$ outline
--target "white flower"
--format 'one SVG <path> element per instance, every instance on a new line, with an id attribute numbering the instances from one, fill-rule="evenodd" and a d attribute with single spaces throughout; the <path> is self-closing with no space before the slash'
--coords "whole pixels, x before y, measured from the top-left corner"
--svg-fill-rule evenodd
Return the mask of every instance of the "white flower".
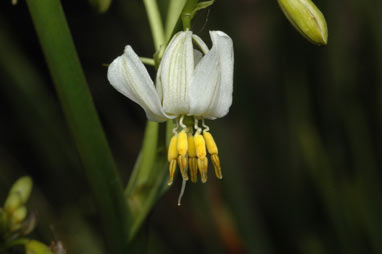
<path id="1" fill-rule="evenodd" d="M 210 33 L 213 45 L 210 51 L 201 39 L 190 31 L 176 33 L 172 39 L 165 51 L 157 73 L 156 89 L 146 69 L 143 64 L 130 46 L 126 46 L 124 54 L 116 58 L 110 65 L 108 71 L 108 78 L 113 87 L 130 99 L 137 103 L 144 109 L 149 120 L 160 122 L 175 118 L 182 115 L 195 116 L 199 118 L 215 119 L 226 115 L 232 103 L 233 77 L 233 49 L 231 37 L 220 31 L 211 31 Z M 202 51 L 193 49 L 193 39 Z"/>
<path id="2" fill-rule="evenodd" d="M 190 163 L 191 181 L 196 181 L 197 167 L 200 171 L 204 183 L 207 179 L 207 170 L 208 162 L 206 156 L 206 147 L 211 156 L 218 177 L 222 178 L 216 146 L 207 126 L 203 123 L 203 136 L 198 125 L 198 120 L 221 118 L 227 114 L 232 103 L 233 81 L 233 44 L 231 38 L 222 31 L 210 31 L 212 46 L 210 51 L 201 38 L 189 31 L 184 31 L 175 34 L 164 52 L 156 77 L 156 88 L 143 64 L 130 46 L 126 46 L 124 54 L 116 58 L 110 65 L 108 69 L 108 79 L 112 86 L 128 98 L 137 103 L 144 109 L 149 120 L 160 122 L 177 118 L 177 127 L 169 148 L 170 174 L 170 185 L 178 162 L 184 180 L 188 180 L 187 171 L 188 167 L 187 158 Z M 194 117 L 195 125 L 187 126 L 183 123 L 183 119 L 188 116 Z"/>

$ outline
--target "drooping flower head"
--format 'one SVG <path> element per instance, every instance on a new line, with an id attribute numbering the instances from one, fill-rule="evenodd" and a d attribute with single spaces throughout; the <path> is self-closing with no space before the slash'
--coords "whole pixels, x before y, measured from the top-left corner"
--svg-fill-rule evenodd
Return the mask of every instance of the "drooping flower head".
<path id="1" fill-rule="evenodd" d="M 176 120 L 176 127 L 173 131 L 174 135 L 170 142 L 168 155 L 170 175 L 169 186 L 173 181 L 173 177 L 178 163 L 184 181 L 188 181 L 188 167 L 190 170 L 191 181 L 196 182 L 197 178 L 197 170 L 199 169 L 202 182 L 207 182 L 207 169 L 208 165 L 207 152 L 211 155 L 211 159 L 215 169 L 216 176 L 221 179 L 222 175 L 217 147 L 207 125 L 204 124 L 204 119 L 214 119 L 222 117 L 227 114 L 232 103 L 233 81 L 233 44 L 231 38 L 226 34 L 220 31 L 210 31 L 212 46 L 210 50 L 202 39 L 190 31 L 184 31 L 176 33 L 169 43 L 164 53 L 158 69 L 155 86 L 143 64 L 130 46 L 126 46 L 124 54 L 116 58 L 110 65 L 108 71 L 108 78 L 111 85 L 121 93 L 140 105 L 144 109 L 149 120 L 160 122 L 172 119 Z M 185 124 L 184 118 L 193 119 L 193 124 Z M 202 121 L 202 128 L 198 125 Z"/>

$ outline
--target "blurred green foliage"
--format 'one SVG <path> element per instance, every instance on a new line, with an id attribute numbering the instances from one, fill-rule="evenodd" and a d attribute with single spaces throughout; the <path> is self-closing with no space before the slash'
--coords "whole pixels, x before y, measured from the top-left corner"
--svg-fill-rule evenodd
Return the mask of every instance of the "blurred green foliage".
<path id="1" fill-rule="evenodd" d="M 233 105 L 227 117 L 208 123 L 213 130 L 220 149 L 224 178 L 221 182 L 211 177 L 207 184 L 188 184 L 181 208 L 177 206 L 177 196 L 180 190 L 179 178 L 155 207 L 141 231 L 137 248 L 146 248 L 149 253 L 381 253 L 381 146 L 381 63 L 382 45 L 377 3 L 351 0 L 345 3 L 325 0 L 315 2 L 326 17 L 330 40 L 326 47 L 318 48 L 305 41 L 290 25 L 281 12 L 276 1 L 255 0 L 221 1 L 216 2 L 210 9 L 199 12 L 192 26 L 192 30 L 208 42 L 208 30 L 223 30 L 233 38 L 235 49 L 235 76 Z M 2 102 L 0 109 L 0 199 L 4 200 L 13 181 L 25 173 L 33 177 L 35 184 L 29 207 L 38 213 L 38 225 L 33 238 L 47 243 L 58 240 L 62 241 L 69 253 L 101 253 L 104 245 L 100 219 L 78 159 L 78 155 L 64 119 L 26 4 L 22 0 L 14 7 L 9 0 L 0 3 L 0 98 Z M 139 1 L 114 1 L 107 12 L 98 15 L 86 1 L 63 1 L 63 6 L 91 92 L 124 183 L 127 183 L 142 143 L 146 120 L 141 108 L 119 94 L 107 83 L 105 66 L 121 53 L 126 44 L 131 44 L 139 55 L 151 57 L 155 51 L 143 3 Z M 160 0 L 160 6 L 164 15 L 167 9 L 166 1 Z"/>

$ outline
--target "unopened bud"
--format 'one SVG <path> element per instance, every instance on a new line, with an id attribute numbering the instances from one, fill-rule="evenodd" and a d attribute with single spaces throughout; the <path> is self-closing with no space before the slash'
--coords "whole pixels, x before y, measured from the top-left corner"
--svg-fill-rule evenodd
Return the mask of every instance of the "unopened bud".
<path id="1" fill-rule="evenodd" d="M 12 224 L 19 224 L 26 218 L 27 214 L 27 210 L 25 206 L 20 206 L 22 207 L 17 208 L 12 214 L 10 219 Z"/>
<path id="2" fill-rule="evenodd" d="M 22 203 L 25 204 L 29 197 L 30 196 L 33 185 L 33 182 L 31 178 L 32 177 L 26 176 L 19 178 L 13 185 L 9 193 L 19 193 Z"/>
<path id="3" fill-rule="evenodd" d="M 26 252 L 26 254 L 53 254 L 53 253 L 50 248 L 46 245 L 38 241 L 34 240 L 29 240 L 25 246 Z"/>
<path id="4" fill-rule="evenodd" d="M 328 33 L 327 26 L 324 15 L 321 12 L 313 2 L 309 0 L 277 0 L 283 12 L 287 18 L 300 34 L 314 44 L 321 45 L 326 45 L 328 38 Z"/>
<path id="5" fill-rule="evenodd" d="M 23 205 L 22 198 L 19 192 L 13 192 L 15 193 L 10 193 L 7 198 L 4 204 L 4 209 L 8 214 L 12 214 L 16 209 Z"/>

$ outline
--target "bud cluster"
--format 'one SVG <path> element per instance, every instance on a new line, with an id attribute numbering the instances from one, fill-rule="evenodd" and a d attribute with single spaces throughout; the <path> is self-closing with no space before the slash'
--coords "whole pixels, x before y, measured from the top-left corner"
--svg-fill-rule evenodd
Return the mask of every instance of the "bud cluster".
<path id="1" fill-rule="evenodd" d="M 28 211 L 27 213 L 26 203 L 28 200 L 32 189 L 33 183 L 31 177 L 26 176 L 19 179 L 15 182 L 10 190 L 3 207 L 0 210 L 0 235 L 3 239 L 10 234 L 25 235 L 31 232 L 34 228 L 35 220 L 33 216 L 29 216 L 28 220 L 27 218 Z"/>
<path id="2" fill-rule="evenodd" d="M 59 253 L 55 248 L 50 247 L 43 243 L 35 240 L 24 238 L 27 234 L 31 233 L 35 226 L 36 220 L 34 214 L 29 214 L 26 205 L 31 193 L 33 185 L 32 178 L 25 176 L 18 179 L 12 186 L 4 203 L 3 207 L 0 207 L 0 252 L 10 249 L 14 246 L 21 245 L 25 246 L 25 254 L 49 254 L 60 253 L 64 254 L 65 250 L 61 248 Z"/>

